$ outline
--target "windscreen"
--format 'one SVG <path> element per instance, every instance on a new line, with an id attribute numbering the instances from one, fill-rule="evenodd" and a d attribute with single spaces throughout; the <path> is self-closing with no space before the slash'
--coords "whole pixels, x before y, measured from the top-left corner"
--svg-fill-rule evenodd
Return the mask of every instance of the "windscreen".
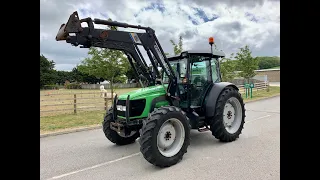
<path id="1" fill-rule="evenodd" d="M 181 59 L 172 61 L 169 61 L 170 66 L 172 67 L 174 72 L 175 72 L 175 76 L 178 77 L 178 83 L 179 83 L 185 78 L 187 71 L 187 59 L 185 58 Z M 169 83 L 169 79 L 167 75 L 164 72 L 163 74 L 163 82 L 164 84 L 168 84 Z"/>

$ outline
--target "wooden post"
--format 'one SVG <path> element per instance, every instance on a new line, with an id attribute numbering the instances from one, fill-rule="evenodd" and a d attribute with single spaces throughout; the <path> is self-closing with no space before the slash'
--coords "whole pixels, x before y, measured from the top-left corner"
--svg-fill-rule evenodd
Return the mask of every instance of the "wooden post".
<path id="1" fill-rule="evenodd" d="M 107 96 L 107 92 L 104 93 L 105 106 L 104 110 L 107 110 L 108 105 Z"/>
<path id="2" fill-rule="evenodd" d="M 76 98 L 76 94 L 74 94 L 74 114 L 76 114 L 77 113 L 76 104 L 77 103 Z"/>

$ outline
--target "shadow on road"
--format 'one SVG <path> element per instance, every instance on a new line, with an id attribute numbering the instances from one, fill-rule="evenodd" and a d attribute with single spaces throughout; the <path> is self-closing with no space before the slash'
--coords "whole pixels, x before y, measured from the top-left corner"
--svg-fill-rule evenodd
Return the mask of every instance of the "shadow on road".
<path id="1" fill-rule="evenodd" d="M 219 146 L 224 144 L 214 137 L 211 133 L 211 131 L 203 132 L 199 132 L 196 130 L 192 130 L 190 136 L 191 136 L 191 140 L 190 145 L 192 147 L 208 147 L 206 146 L 214 147 Z"/>
<path id="2" fill-rule="evenodd" d="M 210 146 L 211 147 L 215 147 L 226 144 L 222 142 L 221 142 L 214 137 L 211 133 L 211 131 L 203 132 L 199 132 L 196 130 L 191 130 L 190 137 L 191 138 L 190 143 L 189 149 L 193 149 L 193 147 L 199 147 L 201 148 Z M 139 143 L 139 139 L 137 139 L 133 144 L 125 145 L 121 146 L 113 144 L 114 145 L 109 145 L 103 146 L 106 152 L 113 151 L 120 151 L 120 152 L 124 150 L 135 150 L 139 151 L 140 146 Z"/>

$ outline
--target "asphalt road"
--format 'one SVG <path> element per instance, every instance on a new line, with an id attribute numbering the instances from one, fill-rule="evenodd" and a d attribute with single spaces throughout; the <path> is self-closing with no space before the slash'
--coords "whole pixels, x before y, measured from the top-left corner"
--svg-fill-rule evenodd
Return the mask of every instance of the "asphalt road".
<path id="1" fill-rule="evenodd" d="M 98 180 L 102 179 L 115 180 L 119 179 L 156 180 L 171 179 L 178 180 L 205 179 L 230 180 L 271 180 L 280 179 L 280 96 L 269 99 L 246 104 L 247 114 L 246 123 L 243 132 L 238 140 L 230 143 L 222 143 L 215 139 L 209 131 L 201 133 L 196 131 L 192 131 L 191 136 L 191 144 L 182 161 L 176 165 L 168 168 L 162 169 L 155 167 L 147 162 L 139 152 L 139 146 L 138 142 L 130 145 L 120 147 L 112 144 L 104 136 L 101 129 L 48 137 L 40 139 L 40 179 L 51 179 Z"/>

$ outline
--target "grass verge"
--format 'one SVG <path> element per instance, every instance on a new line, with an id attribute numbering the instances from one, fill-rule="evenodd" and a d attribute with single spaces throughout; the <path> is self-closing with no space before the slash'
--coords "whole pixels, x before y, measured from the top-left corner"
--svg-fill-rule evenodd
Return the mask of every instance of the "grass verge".
<path id="1" fill-rule="evenodd" d="M 54 116 L 41 117 L 40 120 L 40 134 L 42 134 L 59 131 L 63 130 L 67 130 L 75 128 L 84 127 L 89 127 L 93 125 L 100 125 L 103 119 L 103 118 L 105 111 L 91 111 L 87 112 L 80 112 L 77 114 L 65 114 Z"/>
<path id="2" fill-rule="evenodd" d="M 254 91 L 253 94 L 252 100 L 250 97 L 246 98 L 245 97 L 245 93 L 242 93 L 242 97 L 243 97 L 245 102 L 249 102 L 258 100 L 267 98 L 275 96 L 280 95 L 280 87 L 274 86 L 269 86 L 269 91 L 267 92 L 266 90 Z"/>
<path id="3" fill-rule="evenodd" d="M 101 124 L 105 111 L 90 111 L 88 112 L 81 112 L 75 115 L 73 114 L 66 114 L 54 116 L 45 117 L 41 117 L 40 120 L 40 134 L 44 134 L 47 133 L 68 130 L 81 127 L 88 127 Z M 245 102 L 248 102 L 267 98 L 275 96 L 280 95 L 280 87 L 276 87 L 270 86 L 269 91 L 268 93 L 266 90 L 254 91 L 253 94 L 253 98 L 245 98 L 245 94 L 243 92 L 242 94 L 242 98 L 243 96 Z"/>

